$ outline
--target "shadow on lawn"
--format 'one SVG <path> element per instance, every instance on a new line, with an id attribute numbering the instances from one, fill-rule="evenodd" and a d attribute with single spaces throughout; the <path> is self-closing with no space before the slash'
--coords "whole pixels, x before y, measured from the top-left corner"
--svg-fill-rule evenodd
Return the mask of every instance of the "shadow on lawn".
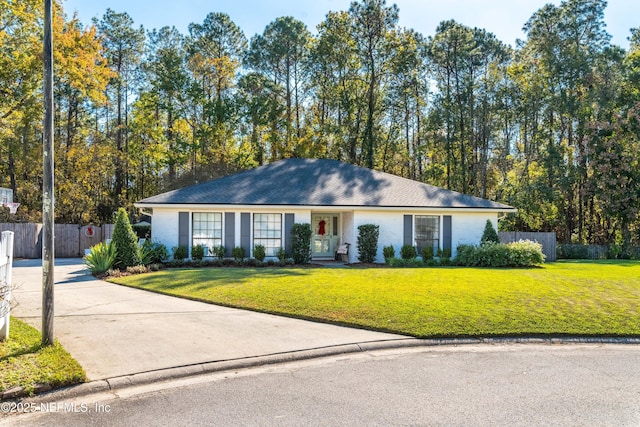
<path id="1" fill-rule="evenodd" d="M 135 278 L 131 280 L 112 280 L 116 283 L 128 284 L 145 289 L 164 291 L 176 289 L 189 286 L 196 290 L 220 286 L 250 283 L 257 278 L 264 279 L 286 276 L 294 278 L 309 275 L 308 269 L 290 268 L 250 268 L 215 267 L 207 268 L 167 269 L 157 273 L 129 276 Z"/>
<path id="2" fill-rule="evenodd" d="M 42 349 L 44 345 L 39 342 L 36 342 L 31 345 L 17 348 L 0 357 L 0 362 L 27 354 L 31 354 L 36 353 Z"/>

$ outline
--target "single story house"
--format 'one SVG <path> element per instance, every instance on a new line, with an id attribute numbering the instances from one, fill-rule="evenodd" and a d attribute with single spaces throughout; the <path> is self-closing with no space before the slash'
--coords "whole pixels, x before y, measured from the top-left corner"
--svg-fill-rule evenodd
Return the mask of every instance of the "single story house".
<path id="1" fill-rule="evenodd" d="M 373 224 L 380 226 L 377 261 L 383 263 L 382 246 L 393 245 L 398 255 L 403 244 L 415 245 L 419 250 L 426 245 L 439 249 L 451 249 L 453 257 L 458 244 L 479 244 L 487 219 L 497 228 L 498 215 L 517 211 L 510 206 L 444 189 L 412 180 L 334 160 L 293 158 L 279 161 L 218 179 L 171 191 L 141 200 L 134 205 L 152 217 L 152 239 L 161 242 L 169 248 L 182 245 L 190 249 L 199 244 L 211 248 L 223 245 L 229 257 L 233 247 L 243 247 L 247 256 L 252 257 L 254 245 L 264 245 L 267 257 L 274 257 L 281 246 L 290 253 L 291 243 L 290 231 L 294 223 L 310 223 L 312 228 L 311 251 L 313 260 L 333 259 L 338 245 L 350 243 L 349 262 L 357 262 L 358 225 Z M 211 250 L 205 250 L 205 256 L 212 256 Z"/>

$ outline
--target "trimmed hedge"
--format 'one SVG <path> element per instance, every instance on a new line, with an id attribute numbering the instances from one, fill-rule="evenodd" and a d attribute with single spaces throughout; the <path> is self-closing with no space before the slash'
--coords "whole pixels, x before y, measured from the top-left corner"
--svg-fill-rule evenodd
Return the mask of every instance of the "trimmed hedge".
<path id="1" fill-rule="evenodd" d="M 394 258 L 395 256 L 395 248 L 391 245 L 387 246 L 383 246 L 383 255 L 386 263 L 388 263 L 390 259 Z"/>
<path id="2" fill-rule="evenodd" d="M 312 234 L 311 225 L 308 223 L 296 223 L 292 225 L 291 234 L 291 255 L 295 264 L 306 264 L 310 262 L 311 258 L 311 238 Z M 277 257 L 283 262 L 286 257 L 286 253 L 283 253 L 284 259 L 280 258 L 281 254 Z"/>
<path id="3" fill-rule="evenodd" d="M 455 265 L 478 267 L 527 267 L 538 266 L 544 263 L 545 256 L 542 252 L 542 246 L 538 243 L 527 240 L 523 241 L 521 241 L 505 244 L 495 243 L 486 243 L 479 246 L 469 245 L 461 245 L 457 247 L 457 254 L 455 260 Z"/>
<path id="4" fill-rule="evenodd" d="M 376 260 L 379 234 L 379 226 L 372 224 L 366 224 L 358 226 L 357 248 L 359 253 L 358 260 L 364 263 L 372 263 Z"/>
<path id="5" fill-rule="evenodd" d="M 197 246 L 193 246 L 191 252 L 191 256 L 194 261 L 201 261 L 204 257 L 205 249 L 203 245 L 195 245 Z"/>
<path id="6" fill-rule="evenodd" d="M 416 248 L 414 246 L 410 245 L 403 245 L 401 248 L 401 258 L 407 260 L 416 258 L 417 256 Z"/>

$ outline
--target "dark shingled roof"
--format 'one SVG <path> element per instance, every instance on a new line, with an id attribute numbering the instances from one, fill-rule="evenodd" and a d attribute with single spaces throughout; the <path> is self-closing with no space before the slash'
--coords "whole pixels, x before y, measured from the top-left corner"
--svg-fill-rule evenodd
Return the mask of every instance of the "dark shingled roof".
<path id="1" fill-rule="evenodd" d="M 207 182 L 171 191 L 141 200 L 135 205 L 171 205 L 194 204 L 221 205 L 267 205 L 381 207 L 450 208 L 515 210 L 510 206 L 440 188 L 416 181 L 334 160 L 293 158 L 279 161 L 250 170 Z"/>

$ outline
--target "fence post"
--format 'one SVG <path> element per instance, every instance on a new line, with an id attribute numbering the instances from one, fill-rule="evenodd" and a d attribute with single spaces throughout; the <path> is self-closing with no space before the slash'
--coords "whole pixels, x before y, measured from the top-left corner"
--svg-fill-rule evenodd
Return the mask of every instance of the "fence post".
<path id="1" fill-rule="evenodd" d="M 14 237 L 14 233 L 10 231 L 3 231 L 0 237 L 0 341 L 4 341 L 9 338 L 10 316 L 11 291 L 12 281 L 13 244 Z"/>

